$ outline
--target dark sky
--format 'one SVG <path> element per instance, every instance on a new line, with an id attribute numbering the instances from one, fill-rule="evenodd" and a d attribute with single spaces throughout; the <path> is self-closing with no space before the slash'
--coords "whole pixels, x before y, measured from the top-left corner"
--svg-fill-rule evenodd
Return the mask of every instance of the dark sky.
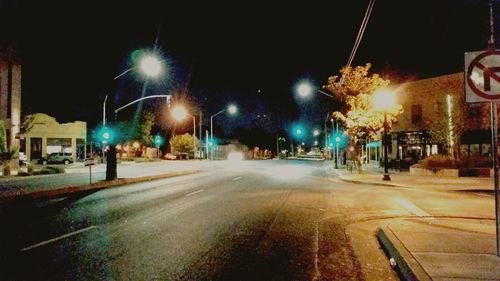
<path id="1" fill-rule="evenodd" d="M 113 83 L 113 77 L 130 66 L 130 55 L 133 50 L 153 47 L 158 36 L 158 46 L 169 70 L 161 80 L 147 83 L 146 94 L 171 93 L 181 88 L 188 89 L 190 101 L 201 106 L 205 116 L 215 113 L 230 101 L 240 104 L 241 112 L 238 118 L 231 119 L 222 117 L 220 123 L 226 123 L 228 127 L 247 126 L 258 115 L 265 114 L 271 118 L 275 127 L 284 127 L 287 122 L 306 120 L 321 128 L 324 114 L 335 105 L 327 98 L 319 96 L 304 103 L 294 98 L 293 87 L 299 80 L 308 79 L 320 87 L 346 63 L 369 1 L 301 1 L 297 4 L 285 2 L 273 4 L 255 1 L 234 1 L 230 3 L 207 1 L 200 3 L 185 1 L 26 1 L 0 0 L 0 43 L 13 42 L 17 45 L 23 65 L 23 113 L 46 112 L 61 121 L 86 120 L 91 127 L 101 120 L 103 99 L 106 92 L 114 96 L 115 105 L 121 105 L 140 96 L 143 80 L 131 73 Z M 487 48 L 488 18 L 488 0 L 445 0 L 401 1 L 377 0 L 353 65 L 371 62 L 374 70 L 394 81 L 428 77 L 457 72 L 463 70 L 463 52 Z"/>

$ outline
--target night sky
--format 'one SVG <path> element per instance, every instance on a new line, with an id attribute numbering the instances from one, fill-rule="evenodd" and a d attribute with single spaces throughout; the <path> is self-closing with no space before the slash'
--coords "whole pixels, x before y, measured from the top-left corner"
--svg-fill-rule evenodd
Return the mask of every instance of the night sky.
<path id="1" fill-rule="evenodd" d="M 300 101 L 294 96 L 293 86 L 305 78 L 320 87 L 346 63 L 369 1 L 303 1 L 299 4 L 250 1 L 226 3 L 211 1 L 199 3 L 187 1 L 24 1 L 0 0 L 0 43 L 16 45 L 23 65 L 23 113 L 46 112 L 61 121 L 84 120 L 92 127 L 102 119 L 102 103 L 106 93 L 114 97 L 114 103 L 119 106 L 140 96 L 144 81 L 133 72 L 113 82 L 113 77 L 130 67 L 132 51 L 143 48 L 153 49 L 156 42 L 169 70 L 160 81 L 147 81 L 146 94 L 163 94 L 179 92 L 194 106 L 201 108 L 205 116 L 215 113 L 231 101 L 238 104 L 241 110 L 237 118 L 217 117 L 217 122 L 225 124 L 226 132 L 238 127 L 250 127 L 257 117 L 265 114 L 271 130 L 284 129 L 293 122 L 304 121 L 321 128 L 326 112 L 336 106 L 332 101 L 321 95 L 307 101 Z M 463 70 L 463 52 L 487 48 L 488 22 L 488 4 L 487 0 L 411 1 L 377 0 L 353 65 L 371 62 L 374 70 L 396 82 L 457 72 Z M 160 112 L 159 101 L 144 104 Z M 130 113 L 125 112 L 118 118 L 127 118 Z M 495 7 L 500 6 L 500 1 L 495 1 Z M 500 28 L 498 17 L 495 25 Z M 165 117 L 161 122 L 170 122 Z"/>

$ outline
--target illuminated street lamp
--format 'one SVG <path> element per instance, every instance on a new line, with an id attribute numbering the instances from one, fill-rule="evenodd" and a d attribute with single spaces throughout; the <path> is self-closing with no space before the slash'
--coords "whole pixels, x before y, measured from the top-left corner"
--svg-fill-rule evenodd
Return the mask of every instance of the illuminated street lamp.
<path id="1" fill-rule="evenodd" d="M 172 109 L 172 114 L 175 120 L 176 119 L 178 121 L 184 120 L 185 118 L 189 116 L 193 118 L 193 152 L 195 155 L 196 143 L 196 125 L 195 116 L 193 115 L 188 114 L 186 110 L 183 106 L 176 106 L 176 107 Z M 200 138 L 201 140 L 201 136 L 200 134 Z"/>
<path id="2" fill-rule="evenodd" d="M 315 137 L 319 135 L 320 133 L 316 128 L 313 132 L 313 134 Z"/>
<path id="3" fill-rule="evenodd" d="M 318 92 L 322 94 L 331 98 L 333 98 L 333 95 L 322 90 L 314 87 L 309 83 L 307 82 L 300 82 L 296 87 L 296 92 L 300 97 L 305 98 L 306 98 L 312 95 L 313 93 Z"/>
<path id="4" fill-rule="evenodd" d="M 231 104 L 227 106 L 227 107 L 212 115 L 211 114 L 210 121 L 210 142 L 214 143 L 213 142 L 213 118 L 222 113 L 226 111 L 227 111 L 232 115 L 236 114 L 238 110 L 237 106 L 233 104 Z M 210 151 L 211 157 L 212 160 L 213 158 L 213 151 L 212 147 Z"/>
<path id="5" fill-rule="evenodd" d="M 384 150 L 384 172 L 383 181 L 389 181 L 391 180 L 390 176 L 388 172 L 388 146 L 389 140 L 388 131 L 387 112 L 395 107 L 396 103 L 396 98 L 395 93 L 387 89 L 383 89 L 375 92 L 374 97 L 373 103 L 375 109 L 384 112 L 384 134 L 383 138 Z"/>
<path id="6" fill-rule="evenodd" d="M 131 71 L 138 68 L 140 72 L 146 76 L 151 78 L 158 77 L 162 71 L 163 65 L 160 59 L 152 53 L 146 54 L 145 52 L 139 59 L 139 60 L 136 64 L 134 61 L 134 65 L 113 78 L 114 81 Z M 108 155 L 109 160 L 106 166 L 106 181 L 117 179 L 116 152 L 116 147 L 113 145 L 111 145 Z M 107 96 L 106 94 L 103 104 L 103 128 L 106 124 L 106 108 Z M 119 109 L 115 110 L 115 120 L 116 122 L 117 112 L 120 110 L 136 102 L 137 100 Z M 169 96 L 163 94 L 163 96 L 167 97 L 167 104 L 169 100 Z M 144 97 L 141 99 L 150 98 L 152 97 Z M 159 95 L 155 95 L 156 98 Z M 104 157 L 104 151 L 103 154 Z"/>
<path id="7" fill-rule="evenodd" d="M 147 55 L 142 58 L 140 62 L 139 67 L 142 73 L 143 73 L 150 77 L 156 77 L 161 73 L 162 69 L 162 65 L 160 60 L 154 56 L 152 55 Z"/>

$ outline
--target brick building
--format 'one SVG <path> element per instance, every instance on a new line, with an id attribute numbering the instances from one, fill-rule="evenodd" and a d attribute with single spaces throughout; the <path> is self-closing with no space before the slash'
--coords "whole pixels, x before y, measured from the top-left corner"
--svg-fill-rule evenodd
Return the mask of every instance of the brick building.
<path id="1" fill-rule="evenodd" d="M 0 59 L 0 122 L 2 122 L 6 130 L 7 142 L 7 147 L 12 148 L 19 147 L 19 141 L 16 137 L 20 130 L 21 122 L 21 66 L 17 64 Z"/>
<path id="2" fill-rule="evenodd" d="M 402 105 L 404 111 L 393 125 L 391 132 L 391 144 L 389 148 L 389 154 L 391 159 L 402 159 L 410 156 L 415 161 L 431 155 L 446 152 L 450 149 L 446 144 L 435 140 L 432 135 L 434 120 L 447 120 L 450 116 L 446 109 L 448 95 L 453 100 L 462 104 L 462 109 L 455 114 L 461 114 L 465 121 L 463 133 L 459 138 L 461 144 L 459 152 L 461 156 L 490 156 L 491 152 L 490 111 L 489 104 L 480 103 L 474 104 L 465 104 L 464 79 L 464 73 L 457 73 L 409 82 L 397 86 L 397 102 Z M 380 154 L 384 151 L 380 148 Z M 376 158 L 371 155 L 370 159 Z"/>

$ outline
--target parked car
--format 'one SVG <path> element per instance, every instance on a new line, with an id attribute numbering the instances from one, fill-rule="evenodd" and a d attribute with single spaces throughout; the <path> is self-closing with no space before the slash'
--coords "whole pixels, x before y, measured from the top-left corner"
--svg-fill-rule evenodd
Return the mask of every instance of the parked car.
<path id="1" fill-rule="evenodd" d="M 67 153 L 59 152 L 57 153 L 52 153 L 50 154 L 46 157 L 42 157 L 37 163 L 45 165 L 50 164 L 63 164 L 67 165 L 73 162 L 72 155 L 71 153 Z"/>

